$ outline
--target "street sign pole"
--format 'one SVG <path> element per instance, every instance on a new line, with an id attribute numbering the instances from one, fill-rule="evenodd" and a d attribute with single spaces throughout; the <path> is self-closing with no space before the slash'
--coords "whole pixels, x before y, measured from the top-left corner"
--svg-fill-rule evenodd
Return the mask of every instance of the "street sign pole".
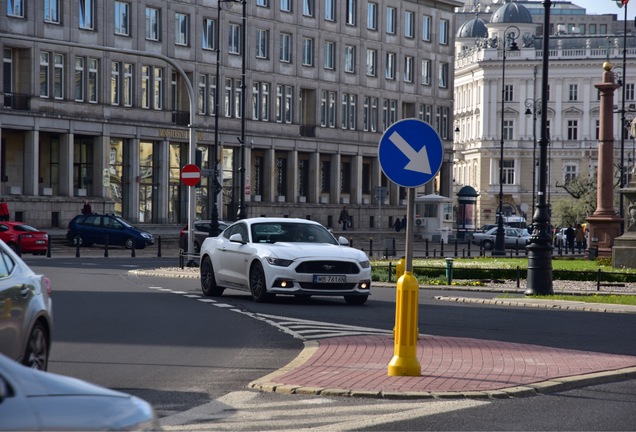
<path id="1" fill-rule="evenodd" d="M 187 251 L 188 257 L 187 266 L 190 267 L 195 265 L 194 261 L 192 258 L 194 254 L 194 222 L 196 210 L 195 193 L 195 187 L 201 179 L 201 171 L 199 167 L 192 163 L 189 163 L 181 169 L 181 182 L 188 187 L 188 234 Z"/>
<path id="2" fill-rule="evenodd" d="M 417 357 L 419 285 L 413 273 L 413 245 L 415 213 L 415 188 L 426 184 L 438 174 L 443 160 L 443 145 L 436 131 L 426 122 L 415 119 L 404 119 L 393 124 L 383 134 L 378 150 L 381 167 L 385 175 L 391 180 L 408 190 L 405 263 L 405 273 L 398 279 L 396 289 L 396 316 L 394 332 L 394 355 L 388 366 L 388 376 L 421 376 L 421 367 Z"/>

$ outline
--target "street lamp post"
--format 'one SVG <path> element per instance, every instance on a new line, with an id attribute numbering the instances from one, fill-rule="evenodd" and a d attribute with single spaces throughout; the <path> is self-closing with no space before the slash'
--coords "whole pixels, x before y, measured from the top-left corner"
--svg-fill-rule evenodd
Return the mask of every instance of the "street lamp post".
<path id="1" fill-rule="evenodd" d="M 539 144 L 540 150 L 538 204 L 533 216 L 533 231 L 530 243 L 527 247 L 528 253 L 527 286 L 525 295 L 553 295 L 552 270 L 552 252 L 553 248 L 551 244 L 549 204 L 546 200 L 546 196 L 548 172 L 547 164 L 548 145 L 549 141 L 547 125 L 547 107 L 541 110 L 541 136 Z M 546 106 L 549 99 L 549 84 L 548 80 L 549 62 L 550 9 L 552 0 L 544 0 L 544 18 L 543 31 L 541 99 Z"/>
<path id="2" fill-rule="evenodd" d="M 492 255 L 496 255 L 501 256 L 505 255 L 505 234 L 503 218 L 503 192 L 504 176 L 503 172 L 504 152 L 504 114 L 506 94 L 505 80 L 506 54 L 506 41 L 510 42 L 509 51 L 518 51 L 519 49 L 516 43 L 519 33 L 519 29 L 515 26 L 509 26 L 504 30 L 502 41 L 503 45 L 502 70 L 501 110 L 501 134 L 500 149 L 499 172 L 499 187 L 498 221 L 494 247 Z M 513 28 L 517 31 L 508 32 Z"/>
<path id="3" fill-rule="evenodd" d="M 537 115 L 541 110 L 542 108 L 540 99 L 527 98 L 524 103 L 526 108 L 525 115 L 528 116 L 532 116 L 533 124 L 533 170 L 532 183 L 533 181 L 532 190 L 532 203 L 531 212 L 534 213 L 535 206 L 536 188 L 536 181 L 537 167 L 536 160 L 537 138 L 536 128 L 537 120 Z"/>
<path id="4" fill-rule="evenodd" d="M 247 218 L 247 212 L 244 200 L 245 196 L 245 178 L 246 174 L 245 159 L 245 150 L 246 106 L 246 61 L 247 57 L 246 50 L 247 24 L 247 0 L 242 0 L 242 23 L 241 46 L 242 61 L 241 84 L 241 125 L 240 150 L 240 159 L 241 159 L 239 171 L 240 178 L 239 205 L 237 215 L 238 220 Z"/>
<path id="5" fill-rule="evenodd" d="M 620 178 L 619 185 L 621 189 L 625 187 L 626 184 L 624 180 L 625 176 L 624 159 L 625 136 L 626 134 L 625 128 L 626 118 L 625 104 L 626 90 L 626 64 L 627 42 L 627 12 L 628 0 L 615 0 L 619 8 L 624 6 L 624 23 L 623 34 L 622 85 L 621 125 L 620 158 Z M 624 217 L 624 204 L 623 193 L 619 193 L 619 213 L 622 219 Z M 621 233 L 624 229 L 624 218 L 621 224 Z"/>

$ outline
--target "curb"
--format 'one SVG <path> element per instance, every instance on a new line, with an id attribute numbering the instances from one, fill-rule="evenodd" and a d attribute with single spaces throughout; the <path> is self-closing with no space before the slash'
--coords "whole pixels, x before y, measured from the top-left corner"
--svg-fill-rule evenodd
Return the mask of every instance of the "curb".
<path id="1" fill-rule="evenodd" d="M 575 311 L 610 313 L 636 314 L 636 306 L 592 303 L 560 300 L 526 299 L 495 299 L 473 298 L 459 297 L 435 296 L 434 299 L 440 301 L 474 304 L 494 305 L 505 306 L 533 308 L 552 309 Z"/>

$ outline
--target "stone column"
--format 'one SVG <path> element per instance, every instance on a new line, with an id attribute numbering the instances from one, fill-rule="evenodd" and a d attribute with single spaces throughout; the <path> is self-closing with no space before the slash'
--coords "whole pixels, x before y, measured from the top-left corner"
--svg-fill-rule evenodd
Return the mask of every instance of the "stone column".
<path id="1" fill-rule="evenodd" d="M 623 218 L 616 214 L 613 205 L 613 157 L 614 153 L 613 142 L 613 112 L 614 90 L 620 86 L 615 83 L 615 77 L 612 71 L 613 65 L 609 62 L 604 62 L 603 67 L 602 83 L 594 85 L 600 92 L 598 162 L 597 187 L 597 208 L 587 220 L 590 226 L 589 230 L 588 255 L 591 248 L 597 248 L 599 256 L 611 256 L 615 238 L 619 236 Z"/>

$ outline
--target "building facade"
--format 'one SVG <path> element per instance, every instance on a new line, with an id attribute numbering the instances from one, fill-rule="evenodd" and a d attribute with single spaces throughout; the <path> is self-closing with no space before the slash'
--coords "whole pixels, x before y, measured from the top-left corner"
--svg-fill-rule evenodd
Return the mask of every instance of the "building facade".
<path id="1" fill-rule="evenodd" d="M 196 216 L 208 219 L 215 199 L 213 177 L 215 160 L 222 190 L 216 198 L 221 219 L 233 221 L 241 204 L 247 208 L 247 215 L 306 217 L 335 228 L 340 209 L 347 204 L 355 226 L 372 228 L 380 224 L 377 197 L 382 187 L 389 193 L 383 204 L 387 216 L 403 216 L 406 191 L 386 179 L 377 160 L 377 147 L 384 130 L 398 119 L 416 117 L 429 122 L 438 132 L 447 151 L 439 177 L 419 191 L 452 195 L 454 9 L 461 4 L 453 0 L 251 0 L 247 2 L 190 0 L 186 1 L 7 0 L 0 22 L 0 44 L 3 54 L 1 112 L 0 194 L 8 198 L 13 217 L 39 227 L 64 227 L 88 198 L 95 211 L 114 212 L 135 223 L 184 223 L 187 219 L 187 187 L 180 183 L 180 169 L 189 162 L 202 167 L 204 176 L 196 191 Z"/>
<path id="2" fill-rule="evenodd" d="M 610 33 L 623 25 L 611 25 L 617 15 L 586 15 L 585 10 L 566 2 L 551 16 L 549 80 L 549 101 L 541 101 L 541 84 L 543 16 L 536 13 L 542 2 L 492 2 L 487 19 L 482 18 L 482 14 L 470 12 L 471 19 L 463 19 L 456 36 L 455 82 L 455 133 L 453 179 L 455 192 L 467 185 L 477 189 L 477 226 L 495 223 L 499 205 L 500 167 L 502 162 L 503 215 L 508 216 L 522 216 L 531 224 L 533 207 L 538 201 L 538 142 L 541 137 L 540 110 L 547 109 L 548 153 L 548 203 L 571 196 L 564 187 L 574 180 L 587 176 L 595 186 L 599 129 L 599 94 L 594 85 L 601 82 L 603 63 L 608 60 L 614 64 L 616 73 L 621 74 L 624 45 L 626 49 L 625 111 L 636 111 L 635 84 L 631 77 L 636 67 L 636 39 L 630 32 L 625 39 L 622 33 Z M 615 95 L 615 172 L 620 172 L 621 113 L 622 93 L 620 88 Z M 627 132 L 623 155 L 626 174 L 632 171 L 634 157 L 634 141 Z M 592 187 L 581 198 L 589 202 L 588 213 L 595 211 L 591 204 L 596 200 L 596 191 Z M 633 114 L 627 113 L 626 120 L 633 120 Z M 514 41 L 517 50 L 509 50 Z M 583 213 L 579 220 L 586 220 Z M 501 161 L 502 145 L 504 157 Z"/>

